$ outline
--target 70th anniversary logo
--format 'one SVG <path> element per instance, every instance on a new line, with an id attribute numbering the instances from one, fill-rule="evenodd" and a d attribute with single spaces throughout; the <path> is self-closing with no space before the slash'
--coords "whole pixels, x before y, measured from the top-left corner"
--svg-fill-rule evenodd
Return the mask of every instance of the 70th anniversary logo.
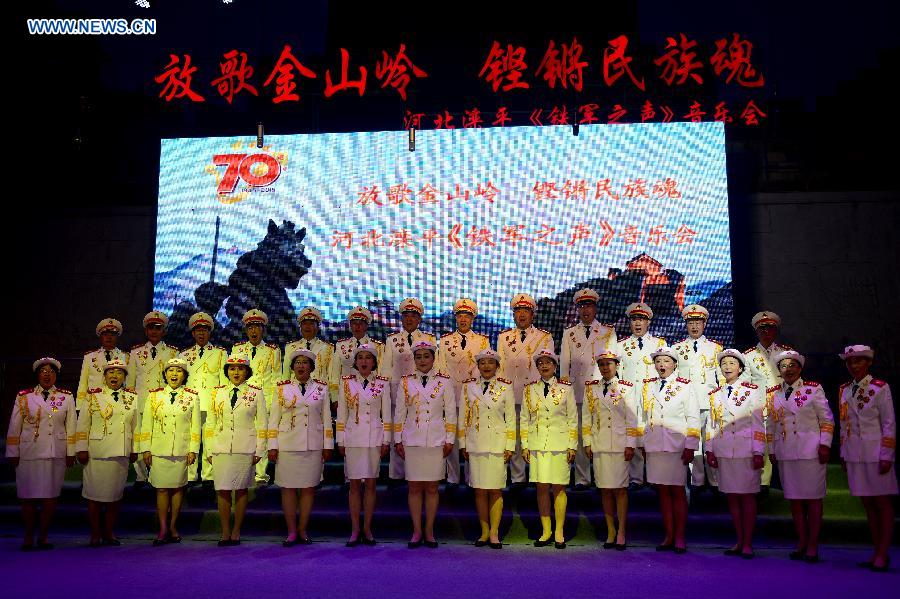
<path id="1" fill-rule="evenodd" d="M 273 193 L 275 189 L 273 185 L 287 166 L 288 154 L 284 151 L 273 151 L 270 146 L 265 146 L 259 151 L 251 151 L 257 150 L 255 142 L 243 142 L 238 140 L 231 144 L 229 152 L 216 154 L 212 158 L 212 164 L 207 164 L 203 172 L 213 176 L 216 184 L 216 199 L 223 204 L 233 204 L 247 199 L 250 193 Z"/>

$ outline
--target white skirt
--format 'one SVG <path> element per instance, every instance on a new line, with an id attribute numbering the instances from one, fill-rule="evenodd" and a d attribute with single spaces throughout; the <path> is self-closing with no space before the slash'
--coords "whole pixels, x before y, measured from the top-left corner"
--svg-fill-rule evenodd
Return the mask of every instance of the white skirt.
<path id="1" fill-rule="evenodd" d="M 316 487 L 322 479 L 323 467 L 323 460 L 322 449 L 317 450 L 299 451 L 289 451 L 279 450 L 275 471 L 275 484 L 282 488 L 294 489 Z"/>
<path id="2" fill-rule="evenodd" d="M 345 472 L 348 479 L 352 480 L 373 479 L 377 479 L 379 474 L 381 457 L 379 447 L 345 447 Z"/>
<path id="3" fill-rule="evenodd" d="M 407 481 L 422 481 L 433 482 L 442 480 L 445 475 L 445 465 L 442 447 L 415 447 L 405 446 L 405 472 Z"/>
<path id="4" fill-rule="evenodd" d="M 119 501 L 122 497 L 129 469 L 129 457 L 98 458 L 90 457 L 88 463 L 84 468 L 82 496 L 89 500 L 107 503 Z"/>
<path id="5" fill-rule="evenodd" d="M 560 485 L 568 485 L 570 478 L 570 466 L 567 460 L 567 451 L 530 451 L 529 478 L 530 482 Z"/>
<path id="6" fill-rule="evenodd" d="M 59 497 L 65 474 L 66 467 L 64 458 L 48 458 L 50 459 L 21 460 L 16 470 L 16 483 L 17 497 L 21 499 L 47 499 Z"/>
<path id="7" fill-rule="evenodd" d="M 785 499 L 792 500 L 803 500 L 822 499 L 826 494 L 826 465 L 819 463 L 818 459 L 782 460 L 780 458 L 777 462 L 781 484 Z"/>
<path id="8" fill-rule="evenodd" d="M 728 494 L 754 494 L 760 491 L 762 469 L 757 470 L 753 469 L 753 458 L 720 458 L 718 458 L 718 471 L 719 476 L 718 483 L 719 491 Z"/>
<path id="9" fill-rule="evenodd" d="M 629 469 L 630 463 L 624 459 L 624 452 L 593 452 L 593 465 L 596 487 L 604 489 L 627 488 L 629 484 Z"/>
<path id="10" fill-rule="evenodd" d="M 646 451 L 647 483 L 674 486 L 684 486 L 687 481 L 687 468 L 682 462 L 682 452 L 656 452 Z"/>
<path id="11" fill-rule="evenodd" d="M 214 486 L 216 490 L 238 490 L 247 489 L 254 485 L 254 473 L 253 454 L 227 454 L 222 453 L 213 455 L 213 470 Z"/>
<path id="12" fill-rule="evenodd" d="M 507 470 L 503 453 L 499 453 L 478 452 L 476 453 L 469 453 L 470 486 L 477 489 L 501 489 L 506 486 L 507 474 Z"/>
<path id="13" fill-rule="evenodd" d="M 867 496 L 898 495 L 898 483 L 893 463 L 888 473 L 879 475 L 879 462 L 847 462 L 847 472 L 850 491 L 852 496 Z"/>
<path id="14" fill-rule="evenodd" d="M 187 484 L 188 473 L 188 469 L 186 457 L 182 456 L 162 456 L 154 455 L 152 458 L 149 480 L 151 485 L 155 488 L 160 489 L 177 489 L 183 487 Z"/>

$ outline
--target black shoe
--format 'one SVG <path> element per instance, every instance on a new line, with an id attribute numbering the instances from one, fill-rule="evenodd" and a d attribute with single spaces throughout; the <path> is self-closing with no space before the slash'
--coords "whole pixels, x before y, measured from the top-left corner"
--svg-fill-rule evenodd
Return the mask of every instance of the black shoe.
<path id="1" fill-rule="evenodd" d="M 804 559 L 805 555 L 805 550 L 796 550 L 789 553 L 789 559 L 793 561 L 800 561 Z M 864 567 L 869 567 L 871 564 L 871 562 L 866 562 Z"/>
<path id="2" fill-rule="evenodd" d="M 152 542 L 152 546 L 157 547 L 164 546 L 167 542 L 165 538 L 155 538 Z"/>
<path id="3" fill-rule="evenodd" d="M 241 540 L 239 539 L 237 540 L 229 540 L 229 546 L 238 546 L 241 544 Z"/>
<path id="4" fill-rule="evenodd" d="M 219 547 L 227 547 L 231 545 L 231 541 L 228 539 L 218 540 L 217 545 Z"/>
<path id="5" fill-rule="evenodd" d="M 534 547 L 542 547 L 549 546 L 553 541 L 549 538 L 545 540 L 541 540 L 539 539 L 534 541 L 534 544 L 533 542 Z"/>
<path id="6" fill-rule="evenodd" d="M 819 562 L 819 559 L 818 554 L 814 554 L 816 555 L 805 555 L 803 559 L 804 562 L 811 564 L 815 564 Z"/>
<path id="7" fill-rule="evenodd" d="M 685 547 L 674 547 L 673 550 L 674 553 L 679 555 L 687 553 L 687 548 Z"/>
<path id="8" fill-rule="evenodd" d="M 178 536 L 171 536 L 166 539 L 166 543 L 173 544 L 177 544 L 182 542 L 182 538 L 179 534 Z"/>
<path id="9" fill-rule="evenodd" d="M 285 539 L 282 543 L 282 547 L 287 548 L 293 547 L 297 545 L 298 544 L 298 540 L 296 538 L 292 540 Z"/>
<path id="10" fill-rule="evenodd" d="M 437 549 L 439 545 L 437 541 L 429 541 L 425 540 L 424 542 L 424 546 L 431 549 Z"/>
<path id="11" fill-rule="evenodd" d="M 299 537 L 298 535 L 297 539 L 297 543 L 301 545 L 310 545 L 313 543 L 310 537 Z"/>
<path id="12" fill-rule="evenodd" d="M 345 544 L 345 547 L 351 548 L 359 545 L 363 542 L 361 540 L 358 536 L 357 538 L 352 540 L 348 540 Z"/>
<path id="13" fill-rule="evenodd" d="M 374 546 L 378 543 L 377 542 L 375 538 L 367 539 L 368 538 L 363 538 L 362 540 L 362 544 L 368 546 Z"/>
<path id="14" fill-rule="evenodd" d="M 577 492 L 583 492 L 588 490 L 591 488 L 587 485 L 581 484 L 579 483 L 574 486 L 574 491 Z"/>
<path id="15" fill-rule="evenodd" d="M 729 548 L 731 549 L 726 549 L 723 553 L 724 555 L 729 556 L 737 556 L 741 555 L 741 554 L 740 550 Z"/>
<path id="16" fill-rule="evenodd" d="M 35 546 L 32 544 L 22 544 L 20 547 L 20 551 L 25 552 L 30 552 L 35 550 Z"/>
<path id="17" fill-rule="evenodd" d="M 424 542 L 422 538 L 417 541 L 410 541 L 407 543 L 407 547 L 411 549 L 413 549 L 418 548 L 422 546 Z"/>
<path id="18" fill-rule="evenodd" d="M 137 480 L 133 482 L 132 486 L 132 490 L 137 491 L 139 491 L 147 487 L 147 481 L 137 481 Z"/>
<path id="19" fill-rule="evenodd" d="M 674 551 L 675 547 L 673 543 L 671 544 L 661 544 L 656 546 L 656 551 L 659 552 Z"/>
<path id="20" fill-rule="evenodd" d="M 36 549 L 40 551 L 52 550 L 54 547 L 54 545 L 50 543 L 45 541 L 43 542 L 39 541 L 36 546 Z"/>
<path id="21" fill-rule="evenodd" d="M 503 546 L 501 541 L 496 543 L 490 542 L 488 546 L 492 549 L 502 549 Z"/>
<path id="22" fill-rule="evenodd" d="M 858 568 L 869 569 L 873 566 L 873 561 L 869 560 L 870 561 L 865 561 L 859 562 L 856 564 Z"/>
<path id="23" fill-rule="evenodd" d="M 620 544 L 616 543 L 618 544 L 615 544 L 615 549 L 618 551 L 625 551 L 627 548 L 627 543 Z"/>
<path id="24" fill-rule="evenodd" d="M 751 552 L 747 553 L 741 551 L 740 555 L 742 559 L 749 560 L 753 559 L 755 557 L 755 553 Z"/>
<path id="25" fill-rule="evenodd" d="M 604 542 L 602 546 L 605 549 L 612 549 L 616 547 L 616 543 L 614 542 Z"/>
<path id="26" fill-rule="evenodd" d="M 888 556 L 883 566 L 877 566 L 873 563 L 869 569 L 873 572 L 888 572 L 890 565 L 890 556 Z"/>
<path id="27" fill-rule="evenodd" d="M 474 546 L 477 547 L 483 547 L 488 544 L 488 540 L 483 540 L 479 539 L 474 542 Z"/>
<path id="28" fill-rule="evenodd" d="M 122 544 L 118 539 L 114 538 L 110 539 L 104 539 L 100 542 L 106 546 L 110 546 L 117 547 L 122 545 Z"/>
<path id="29" fill-rule="evenodd" d="M 564 542 L 554 542 L 554 547 L 557 549 L 565 549 L 566 547 L 566 543 Z"/>

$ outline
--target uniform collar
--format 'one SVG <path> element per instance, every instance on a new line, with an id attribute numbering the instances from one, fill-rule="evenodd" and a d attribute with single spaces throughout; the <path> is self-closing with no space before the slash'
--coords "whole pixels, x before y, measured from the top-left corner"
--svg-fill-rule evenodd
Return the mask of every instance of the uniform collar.
<path id="1" fill-rule="evenodd" d="M 771 356 L 782 349 L 782 347 L 777 341 L 773 341 L 767 350 L 759 341 L 755 347 L 762 353 L 768 356 Z"/>
<path id="2" fill-rule="evenodd" d="M 794 390 L 800 389 L 804 384 L 802 375 L 792 384 L 789 386 Z M 782 390 L 786 389 L 788 385 L 785 381 L 782 381 Z"/>
<path id="3" fill-rule="evenodd" d="M 429 379 L 433 380 L 433 379 L 436 375 L 438 371 L 433 367 L 430 371 L 426 373 L 422 373 L 421 371 L 417 370 L 415 371 L 415 375 L 421 380 L 422 375 L 423 376 L 427 376 Z"/>
<path id="4" fill-rule="evenodd" d="M 699 343 L 705 342 L 707 340 L 705 336 L 705 334 L 702 335 L 696 339 L 694 339 L 689 336 L 686 340 L 689 344 L 691 344 L 695 341 Z"/>
<path id="5" fill-rule="evenodd" d="M 538 382 L 543 383 L 549 383 L 551 386 L 557 383 L 557 379 L 555 375 L 550 378 L 550 379 L 545 381 L 543 378 L 540 378 Z"/>
<path id="6" fill-rule="evenodd" d="M 42 395 L 45 390 L 40 384 L 36 384 L 34 388 L 34 393 Z M 53 386 L 46 390 L 49 394 L 48 397 L 58 390 L 54 384 Z"/>
<path id="7" fill-rule="evenodd" d="M 608 380 L 604 378 L 601 376 L 599 380 L 600 384 L 613 384 L 617 383 L 619 379 L 617 375 L 614 374 L 612 378 Z"/>
<path id="8" fill-rule="evenodd" d="M 851 385 L 856 385 L 860 387 L 865 387 L 870 383 L 873 378 L 872 374 L 868 374 L 858 382 L 854 380 L 851 383 Z"/>
<path id="9" fill-rule="evenodd" d="M 166 394 L 171 395 L 172 391 L 180 394 L 182 389 L 183 389 L 183 385 L 177 388 L 172 388 L 167 382 L 165 389 Z"/>
<path id="10" fill-rule="evenodd" d="M 677 378 L 678 377 L 677 368 L 676 369 L 676 370 L 672 372 L 669 376 L 661 380 L 665 380 L 666 384 L 670 384 L 674 382 Z"/>

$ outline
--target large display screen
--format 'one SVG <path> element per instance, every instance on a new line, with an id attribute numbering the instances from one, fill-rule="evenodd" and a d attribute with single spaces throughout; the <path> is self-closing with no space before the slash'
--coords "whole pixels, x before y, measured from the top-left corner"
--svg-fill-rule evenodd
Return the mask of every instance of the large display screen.
<path id="1" fill-rule="evenodd" d="M 305 305 L 316 306 L 324 316 L 322 335 L 331 341 L 348 335 L 345 314 L 355 305 L 367 306 L 376 318 L 369 332 L 377 339 L 399 327 L 398 305 L 404 297 L 417 297 L 424 305 L 423 329 L 440 335 L 454 330 L 453 303 L 462 296 L 476 300 L 480 312 L 473 328 L 492 336 L 512 325 L 511 296 L 522 291 L 538 300 L 535 325 L 552 331 L 556 339 L 578 318 L 571 298 L 577 289 L 590 286 L 601 295 L 598 319 L 629 333 L 624 308 L 633 301 L 646 301 L 655 312 L 650 331 L 674 342 L 685 336 L 680 310 L 692 302 L 709 308 L 708 336 L 730 346 L 733 337 L 732 280 L 724 127 L 716 122 L 580 126 L 577 136 L 572 127 L 522 127 L 418 131 L 412 152 L 408 131 L 265 136 L 262 149 L 255 137 L 164 139 L 161 146 L 154 294 L 154 308 L 171 314 L 170 339 L 188 344 L 187 318 L 199 308 L 212 314 L 219 323 L 213 341 L 227 346 L 243 337 L 241 317 L 249 308 L 261 308 L 270 318 L 266 341 L 281 344 L 300 336 L 296 316 Z"/>

